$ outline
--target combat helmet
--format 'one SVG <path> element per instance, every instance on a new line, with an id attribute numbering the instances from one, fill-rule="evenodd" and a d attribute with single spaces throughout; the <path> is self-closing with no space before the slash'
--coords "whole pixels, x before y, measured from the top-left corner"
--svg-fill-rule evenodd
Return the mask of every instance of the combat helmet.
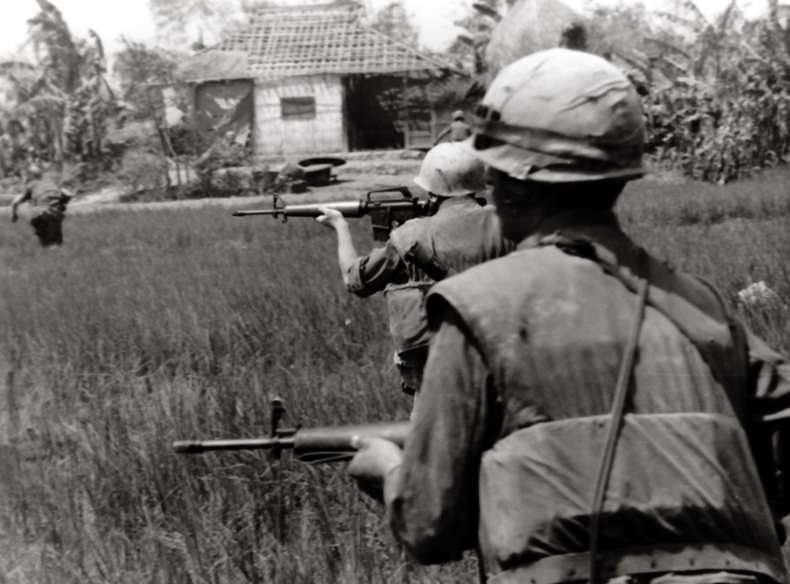
<path id="1" fill-rule="evenodd" d="M 413 180 L 417 185 L 430 193 L 445 197 L 454 197 L 472 194 L 485 189 L 484 170 L 484 165 L 474 154 L 466 142 L 446 142 L 438 145 L 429 150 L 424 158 L 418 176 Z"/>
<path id="2" fill-rule="evenodd" d="M 31 163 L 26 169 L 26 173 L 29 180 L 41 179 L 43 175 L 43 170 L 39 165 L 35 163 Z"/>
<path id="3" fill-rule="evenodd" d="M 644 120 L 640 99 L 634 87 L 621 71 L 603 58 L 584 52 L 558 48 L 533 53 L 503 68 L 492 83 L 477 111 L 479 122 L 471 139 L 472 146 L 477 156 L 486 164 L 516 179 L 549 182 L 575 182 L 614 179 L 629 180 L 643 176 L 646 172 L 642 163 L 645 138 Z"/>

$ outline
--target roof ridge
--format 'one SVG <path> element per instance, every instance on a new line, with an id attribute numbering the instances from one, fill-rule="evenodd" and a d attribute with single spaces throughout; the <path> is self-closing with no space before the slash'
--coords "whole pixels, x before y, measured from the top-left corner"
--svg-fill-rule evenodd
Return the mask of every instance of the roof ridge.
<path id="1" fill-rule="evenodd" d="M 269 14 L 278 15 L 289 12 L 300 13 L 331 13 L 331 12 L 352 14 L 356 12 L 365 12 L 365 7 L 357 2 L 350 0 L 333 0 L 329 2 L 323 2 L 283 5 L 267 4 L 256 7 L 253 11 L 253 18 L 257 16 Z"/>
<path id="2" fill-rule="evenodd" d="M 327 73 L 346 75 L 365 74 L 376 74 L 380 75 L 446 71 L 468 75 L 453 64 L 376 29 L 362 19 L 363 11 L 360 6 L 341 0 L 329 4 L 264 7 L 257 10 L 244 28 L 223 38 L 216 50 L 220 52 L 231 51 L 245 53 L 248 76 L 264 79 L 273 79 Z M 222 72 L 214 72 L 214 77 Z"/>
<path id="3" fill-rule="evenodd" d="M 380 31 L 369 25 L 364 24 L 360 22 L 355 22 L 356 25 L 366 30 L 382 37 L 394 44 L 399 46 L 414 54 L 419 58 L 430 62 L 439 68 L 445 69 L 449 69 L 455 72 L 466 74 L 466 72 L 461 71 L 448 62 L 444 62 L 440 59 L 434 57 L 421 49 L 415 48 L 406 43 L 388 35 Z"/>

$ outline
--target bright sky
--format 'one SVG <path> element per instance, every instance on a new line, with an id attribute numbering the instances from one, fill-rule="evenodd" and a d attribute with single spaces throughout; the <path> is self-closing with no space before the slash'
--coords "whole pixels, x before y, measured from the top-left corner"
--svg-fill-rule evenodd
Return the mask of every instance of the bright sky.
<path id="1" fill-rule="evenodd" d="M 118 46 L 118 40 L 122 34 L 131 39 L 152 43 L 156 41 L 156 31 L 147 0 L 54 0 L 73 32 L 82 35 L 90 28 L 96 30 L 110 51 Z M 452 23 L 465 13 L 464 7 L 470 5 L 472 0 L 403 0 L 407 10 L 414 17 L 421 30 L 421 41 L 430 48 L 440 49 L 454 37 Z M 26 21 L 39 10 L 35 0 L 1 0 L 3 5 L 0 23 L 0 55 L 15 51 L 25 41 L 27 28 Z M 696 0 L 698 6 L 710 16 L 719 12 L 728 4 L 727 0 Z M 749 13 L 757 12 L 766 5 L 766 0 L 739 0 Z M 649 7 L 669 8 L 675 0 L 644 0 Z M 589 6 L 594 0 L 566 0 L 567 4 L 579 10 Z M 366 0 L 374 10 L 386 4 L 389 0 Z M 596 0 L 604 4 L 613 4 L 616 0 Z M 293 0 L 281 0 L 284 4 Z"/>

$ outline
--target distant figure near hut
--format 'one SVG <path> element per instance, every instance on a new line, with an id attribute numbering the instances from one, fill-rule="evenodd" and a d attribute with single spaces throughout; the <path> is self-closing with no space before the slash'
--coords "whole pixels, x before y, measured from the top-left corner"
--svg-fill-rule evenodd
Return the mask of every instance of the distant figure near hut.
<path id="1" fill-rule="evenodd" d="M 42 247 L 47 247 L 53 245 L 61 245 L 63 241 L 62 225 L 65 218 L 65 212 L 72 195 L 62 188 L 52 172 L 43 173 L 38 166 L 33 165 L 28 169 L 24 192 L 13 200 L 11 204 L 11 221 L 15 223 L 18 219 L 18 207 L 23 203 L 28 202 L 34 209 L 30 222 Z"/>
<path id="2" fill-rule="evenodd" d="M 434 146 L 446 139 L 448 141 L 452 142 L 465 140 L 470 137 L 472 133 L 470 125 L 465 120 L 464 112 L 460 110 L 456 110 L 453 114 L 453 120 L 449 126 L 439 134 L 434 142 Z"/>

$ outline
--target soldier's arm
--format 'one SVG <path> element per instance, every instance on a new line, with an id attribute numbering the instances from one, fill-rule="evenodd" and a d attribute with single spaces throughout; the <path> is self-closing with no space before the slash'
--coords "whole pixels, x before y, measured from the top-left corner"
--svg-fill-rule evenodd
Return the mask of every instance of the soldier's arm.
<path id="1" fill-rule="evenodd" d="M 375 249 L 366 256 L 360 256 L 356 251 L 347 222 L 340 213 L 332 209 L 323 207 L 324 214 L 316 219 L 321 223 L 334 228 L 338 238 L 338 261 L 343 281 L 347 290 L 361 297 L 365 297 L 382 290 L 390 283 L 401 283 L 409 279 L 405 263 L 395 247 L 389 241 L 385 246 Z"/>
<path id="2" fill-rule="evenodd" d="M 25 192 L 17 196 L 12 200 L 11 207 L 11 221 L 15 223 L 18 219 L 18 207 L 23 203 L 31 199 L 32 192 L 28 187 Z"/>
<path id="3" fill-rule="evenodd" d="M 353 242 L 348 224 L 342 214 L 337 210 L 327 207 L 321 207 L 322 215 L 316 218 L 318 222 L 334 229 L 336 233 L 338 245 L 337 250 L 338 262 L 344 283 L 348 288 L 349 283 L 348 279 L 348 275 L 359 257 Z"/>
<path id="4" fill-rule="evenodd" d="M 784 355 L 770 347 L 767 343 L 746 329 L 746 339 L 749 357 L 749 378 L 751 403 L 750 412 L 752 416 L 751 436 L 753 453 L 776 518 L 786 517 L 790 512 L 790 360 Z"/>
<path id="5" fill-rule="evenodd" d="M 384 290 L 388 284 L 405 283 L 408 279 L 408 274 L 406 266 L 402 258 L 393 245 L 389 242 L 384 246 L 376 248 L 366 255 L 358 257 L 349 266 L 344 273 L 344 283 L 347 290 L 361 297 L 366 297 L 380 291 Z"/>
<path id="6" fill-rule="evenodd" d="M 459 559 L 464 551 L 474 547 L 477 537 L 478 499 L 478 474 L 483 451 L 490 446 L 491 436 L 496 433 L 493 414 L 495 401 L 488 373 L 480 353 L 467 333 L 463 324 L 452 308 L 447 305 L 439 328 L 432 342 L 412 429 L 405 446 L 401 463 L 387 473 L 384 489 L 384 496 L 393 532 L 418 562 L 426 565 Z"/>
<path id="7" fill-rule="evenodd" d="M 757 415 L 767 422 L 790 422 L 790 359 L 786 356 L 772 348 L 763 340 L 747 330 L 746 334 L 749 354 L 749 373 L 752 397 Z"/>

